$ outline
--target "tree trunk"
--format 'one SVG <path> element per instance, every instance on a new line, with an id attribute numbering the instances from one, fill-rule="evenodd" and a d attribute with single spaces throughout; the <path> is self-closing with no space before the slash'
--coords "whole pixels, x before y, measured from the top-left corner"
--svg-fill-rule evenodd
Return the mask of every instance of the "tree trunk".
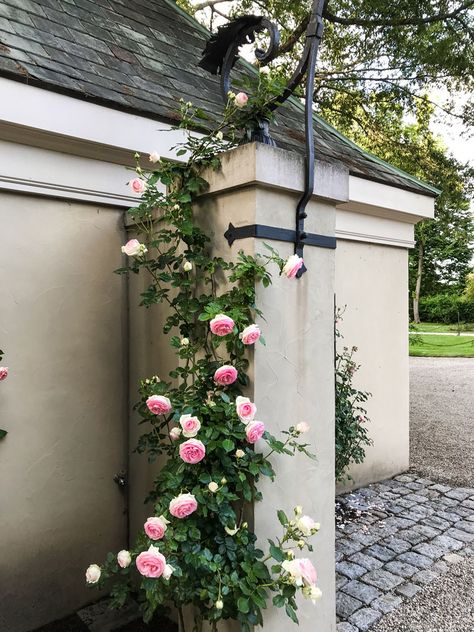
<path id="1" fill-rule="evenodd" d="M 420 323 L 419 308 L 419 304 L 421 288 L 422 275 L 423 269 L 423 265 L 424 245 L 421 239 L 419 243 L 418 256 L 418 263 L 416 283 L 415 292 L 413 299 L 413 309 L 414 321 L 416 324 Z"/>

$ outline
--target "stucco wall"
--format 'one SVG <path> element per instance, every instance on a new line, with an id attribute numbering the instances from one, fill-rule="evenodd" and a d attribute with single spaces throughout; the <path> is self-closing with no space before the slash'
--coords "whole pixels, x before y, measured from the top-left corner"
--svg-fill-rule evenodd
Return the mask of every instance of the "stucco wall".
<path id="1" fill-rule="evenodd" d="M 355 481 L 345 487 L 359 486 L 391 476 L 407 469 L 409 465 L 409 407 L 408 342 L 408 253 L 407 249 L 338 239 L 336 254 L 336 302 L 338 307 L 346 307 L 342 322 L 338 325 L 345 338 L 339 344 L 359 347 L 354 359 L 362 366 L 355 376 L 356 387 L 374 394 L 367 403 L 368 415 L 371 421 L 368 426 L 374 445 L 367 449 L 366 458 L 363 464 L 354 466 L 349 470 Z"/>
<path id="2" fill-rule="evenodd" d="M 98 596 L 85 588 L 84 571 L 89 562 L 101 561 L 106 552 L 126 545 L 125 496 L 112 480 L 114 474 L 126 466 L 126 356 L 125 281 L 112 272 L 121 265 L 122 213 L 113 209 L 17 194 L 0 193 L 0 220 L 2 243 L 0 250 L 0 346 L 6 353 L 4 363 L 10 367 L 10 376 L 0 387 L 0 426 L 10 432 L 0 444 L 0 522 L 1 546 L 0 569 L 0 630 L 22 632 L 69 613 Z"/>

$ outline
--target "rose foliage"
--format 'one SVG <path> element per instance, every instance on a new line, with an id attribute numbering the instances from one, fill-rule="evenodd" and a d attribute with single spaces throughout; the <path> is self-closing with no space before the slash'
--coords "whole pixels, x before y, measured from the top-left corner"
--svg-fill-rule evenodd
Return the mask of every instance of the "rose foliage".
<path id="1" fill-rule="evenodd" d="M 266 288 L 271 282 L 270 266 L 274 264 L 290 283 L 303 262 L 293 255 L 285 263 L 271 247 L 268 256 L 249 256 L 240 251 L 235 262 L 211 255 L 211 242 L 194 217 L 193 202 L 208 187 L 202 172 L 219 167 L 219 154 L 233 146 L 235 134 L 233 116 L 241 120 L 243 107 L 252 111 L 252 98 L 242 94 L 231 96 L 222 122 L 213 132 L 199 137 L 189 131 L 202 114 L 188 103 L 182 105 L 183 143 L 173 148 L 186 162 L 179 163 L 160 158 L 154 151 L 150 156 L 151 169 L 144 170 L 139 160 L 129 188 L 141 198 L 138 206 L 128 211 L 137 235 L 122 247 L 128 263 L 119 273 L 145 275 L 148 285 L 140 297 L 144 308 L 165 303 L 168 315 L 163 330 L 176 354 L 176 368 L 166 377 L 157 375 L 141 381 L 137 411 L 146 430 L 136 447 L 152 461 L 161 455 L 165 460 L 148 498 L 153 508 L 133 548 L 109 555 L 103 565 L 92 564 L 86 571 L 87 583 L 102 586 L 107 579 L 114 583 L 111 590 L 114 606 L 123 606 L 130 592 L 138 590 L 145 621 L 150 621 L 156 610 L 172 604 L 176 607 L 184 630 L 183 606 L 193 606 L 195 614 L 194 630 L 200 631 L 205 620 L 217 631 L 219 620 L 239 620 L 243 632 L 263 622 L 262 611 L 270 604 L 285 609 L 288 616 L 297 623 L 297 592 L 314 601 L 320 596 L 315 568 L 307 557 L 297 557 L 292 549 L 312 551 L 309 539 L 320 527 L 297 506 L 292 517 L 278 510 L 282 531 L 281 538 L 260 544 L 245 519 L 253 503 L 263 500 L 258 484 L 263 477 L 275 478 L 271 457 L 275 453 L 291 455 L 303 453 L 311 457 L 302 435 L 309 429 L 305 422 L 295 423 L 278 438 L 273 436 L 258 417 L 257 406 L 245 395 L 248 385 L 249 352 L 254 344 L 264 344 L 263 334 L 254 320 L 262 315 L 255 303 L 255 285 L 260 283 Z"/>

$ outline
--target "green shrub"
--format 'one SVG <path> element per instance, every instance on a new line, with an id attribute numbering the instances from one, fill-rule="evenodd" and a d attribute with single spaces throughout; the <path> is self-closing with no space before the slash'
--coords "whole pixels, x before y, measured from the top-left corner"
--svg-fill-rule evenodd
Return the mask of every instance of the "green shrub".
<path id="1" fill-rule="evenodd" d="M 335 473 L 337 482 L 352 478 L 347 474 L 347 470 L 351 463 L 362 463 L 365 457 L 365 447 L 371 445 L 372 441 L 369 437 L 366 425 L 368 421 L 367 412 L 361 405 L 369 399 L 371 393 L 360 391 L 353 386 L 353 379 L 354 375 L 360 367 L 353 359 L 354 355 L 357 351 L 357 347 L 343 347 L 342 351 L 336 351 L 335 382 L 336 401 L 335 428 L 336 433 L 335 446 Z M 336 323 L 342 317 L 339 310 L 336 316 Z M 341 338 L 340 332 L 336 329 L 336 337 Z"/>
<path id="2" fill-rule="evenodd" d="M 465 296 L 460 296 L 448 294 L 438 294 L 438 295 L 423 297 L 420 300 L 420 305 L 419 309 L 421 322 L 428 322 L 453 323 L 462 322 L 466 322 L 470 323 L 474 322 L 474 301 Z"/>

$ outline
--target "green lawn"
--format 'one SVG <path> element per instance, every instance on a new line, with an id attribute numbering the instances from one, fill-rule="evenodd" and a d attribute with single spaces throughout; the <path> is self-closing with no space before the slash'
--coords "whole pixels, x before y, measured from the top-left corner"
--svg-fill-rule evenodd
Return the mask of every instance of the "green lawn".
<path id="1" fill-rule="evenodd" d="M 458 329 L 458 324 L 429 323 L 423 322 L 419 324 L 414 325 L 417 331 L 422 332 L 450 332 L 457 333 Z M 474 333 L 474 324 L 465 323 L 461 323 L 460 328 L 461 332 Z"/>
<path id="2" fill-rule="evenodd" d="M 417 334 L 415 344 L 410 344 L 409 351 L 411 356 L 448 357 L 474 357 L 474 336 L 431 335 L 427 335 Z"/>

